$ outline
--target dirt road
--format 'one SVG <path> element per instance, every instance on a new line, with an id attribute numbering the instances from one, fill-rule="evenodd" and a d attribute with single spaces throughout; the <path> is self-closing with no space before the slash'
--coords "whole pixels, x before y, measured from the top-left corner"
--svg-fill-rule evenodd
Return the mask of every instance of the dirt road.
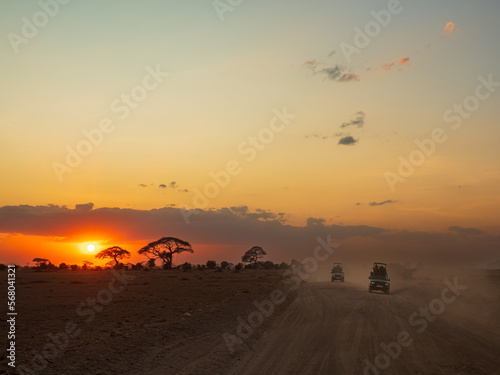
<path id="1" fill-rule="evenodd" d="M 483 295 L 484 288 L 469 287 L 465 290 L 442 292 L 446 285 L 441 282 L 415 284 L 402 287 L 393 287 L 392 295 L 369 294 L 363 286 L 349 283 L 309 283 L 302 288 L 294 302 L 266 334 L 254 351 L 233 369 L 232 374 L 340 374 L 344 375 L 359 374 L 500 374 L 500 345 L 498 320 L 495 316 L 499 306 L 498 293 Z M 428 309 L 427 319 L 419 314 L 420 306 Z M 380 344 L 389 345 L 387 353 Z M 409 321 L 413 315 L 413 326 Z"/>

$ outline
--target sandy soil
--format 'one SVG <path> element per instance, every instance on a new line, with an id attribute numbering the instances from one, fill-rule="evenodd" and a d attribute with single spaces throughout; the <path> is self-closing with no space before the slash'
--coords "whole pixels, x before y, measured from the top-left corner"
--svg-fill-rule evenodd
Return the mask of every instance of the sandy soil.
<path id="1" fill-rule="evenodd" d="M 210 374 L 227 372 L 238 353 L 230 353 L 223 338 L 224 332 L 236 333 L 238 316 L 246 317 L 254 308 L 252 302 L 263 298 L 272 290 L 281 278 L 282 271 L 245 270 L 240 273 L 207 270 L 190 272 L 172 271 L 129 271 L 124 274 L 130 278 L 120 292 L 111 294 L 113 299 L 108 303 L 109 282 L 117 277 L 109 271 L 18 272 L 17 277 L 17 372 L 25 365 L 30 368 L 45 367 L 37 373 L 49 374 Z M 67 322 L 73 322 L 81 332 L 74 337 L 69 337 L 67 346 L 44 364 L 43 360 L 34 362 L 37 353 L 43 355 L 44 345 L 55 343 L 48 334 L 61 338 L 59 347 L 63 347 L 64 340 L 60 335 L 65 333 Z M 8 370 L 6 355 L 2 352 L 0 371 Z M 260 337 L 256 331 L 240 348 L 252 343 Z M 4 271 L 0 288 L 6 290 L 5 281 L 7 277 Z M 120 280 L 111 285 L 114 290 L 120 289 Z M 0 301 L 2 306 L 6 306 L 5 292 Z M 5 325 L 2 325 L 2 337 L 6 337 Z M 91 314 L 94 310 L 92 303 L 101 311 Z M 101 301 L 108 304 L 98 304 L 99 296 Z M 268 321 L 261 330 L 267 328 Z"/>
<path id="2" fill-rule="evenodd" d="M 314 282 L 303 283 L 299 290 L 285 295 L 285 300 L 246 337 L 237 336 L 238 318 L 247 321 L 249 314 L 258 311 L 253 303 L 271 299 L 272 291 L 287 291 L 290 286 L 281 281 L 282 271 L 246 270 L 238 274 L 233 272 L 195 271 L 188 273 L 177 271 L 131 271 L 124 274 L 131 279 L 125 282 L 109 271 L 96 272 L 88 271 L 45 273 L 17 273 L 17 372 L 26 365 L 25 373 L 52 374 L 356 374 L 363 374 L 368 362 L 375 367 L 365 373 L 399 374 L 498 374 L 500 366 L 500 326 L 498 315 L 500 308 L 500 272 L 472 270 L 437 275 L 434 279 L 406 280 L 392 280 L 392 295 L 369 294 L 364 274 L 356 278 L 346 273 L 346 283 L 328 282 L 328 274 L 316 274 Z M 457 296 L 447 291 L 444 296 L 447 300 L 456 297 L 452 302 L 442 304 L 444 310 L 438 314 L 439 301 L 435 303 L 425 330 L 418 332 L 424 324 L 410 325 L 410 316 L 441 298 L 445 277 L 452 282 L 458 275 L 458 284 L 468 286 Z M 392 352 L 388 365 L 379 354 L 385 353 L 381 346 L 398 341 L 403 332 L 407 332 L 399 353 Z M 225 341 L 225 333 L 241 338 L 241 342 L 229 348 Z M 57 349 L 52 358 L 41 357 L 48 344 Z M 0 374 L 8 370 L 6 355 L 1 353 Z M 1 273 L 1 288 L 6 291 L 6 273 Z M 68 322 L 74 323 L 73 331 L 67 331 Z M 6 300 L 3 292 L 0 302 L 5 307 Z M 69 336 L 67 342 L 63 340 L 65 329 Z M 4 324 L 1 335 L 6 336 Z"/>
<path id="3" fill-rule="evenodd" d="M 441 299 L 442 291 L 446 286 L 442 281 L 436 280 L 394 282 L 391 295 L 367 292 L 367 283 L 353 282 L 340 283 L 318 282 L 306 284 L 300 291 L 297 299 L 265 335 L 252 354 L 232 369 L 231 374 L 451 374 L 500 374 L 500 325 L 499 321 L 500 303 L 500 271 L 468 271 L 460 270 L 458 276 L 458 284 L 467 286 L 466 290 L 459 290 L 459 297 L 450 292 L 444 292 L 446 302 L 456 297 L 454 301 L 447 303 L 432 302 Z M 427 307 L 429 319 L 426 324 L 411 325 L 410 318 L 421 307 Z M 387 345 L 398 340 L 403 331 L 403 339 L 399 347 L 390 345 L 392 357 L 382 349 L 381 344 Z M 455 273 L 448 276 L 453 285 Z M 376 358 L 382 353 L 389 361 L 384 361 L 382 357 Z"/>

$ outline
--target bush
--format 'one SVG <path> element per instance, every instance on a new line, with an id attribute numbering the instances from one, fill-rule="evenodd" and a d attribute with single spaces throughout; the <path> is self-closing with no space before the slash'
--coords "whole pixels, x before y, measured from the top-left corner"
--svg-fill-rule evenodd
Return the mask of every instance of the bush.
<path id="1" fill-rule="evenodd" d="M 220 267 L 224 270 L 229 268 L 229 262 L 225 261 L 222 261 L 220 265 Z"/>
<path id="2" fill-rule="evenodd" d="M 191 271 L 192 267 L 191 263 L 187 262 L 186 262 L 180 266 L 184 273 L 185 272 Z"/>
<path id="3" fill-rule="evenodd" d="M 70 267 L 65 263 L 61 263 L 59 266 L 59 269 L 62 270 L 66 270 Z"/>
<path id="4" fill-rule="evenodd" d="M 263 265 L 263 268 L 267 270 L 271 270 L 275 268 L 274 265 L 274 263 L 270 261 L 265 261 Z"/>
<path id="5" fill-rule="evenodd" d="M 238 272 L 243 268 L 243 264 L 242 263 L 238 263 L 237 265 L 236 263 L 235 270 L 237 272 Z"/>
<path id="6" fill-rule="evenodd" d="M 7 269 L 7 266 L 4 264 L 0 264 L 0 271 L 3 271 Z"/>
<path id="7" fill-rule="evenodd" d="M 74 271 L 78 270 L 79 268 L 79 266 L 75 264 L 74 264 L 70 266 L 71 270 Z"/>
<path id="8" fill-rule="evenodd" d="M 281 269 L 289 269 L 290 267 L 287 263 L 283 262 L 279 265 L 280 270 Z"/>
<path id="9" fill-rule="evenodd" d="M 223 272 L 223 270 L 220 266 L 216 268 L 216 272 Z"/>
<path id="10" fill-rule="evenodd" d="M 216 262 L 212 260 L 208 260 L 206 263 L 206 268 L 209 269 L 215 269 L 217 267 Z"/>

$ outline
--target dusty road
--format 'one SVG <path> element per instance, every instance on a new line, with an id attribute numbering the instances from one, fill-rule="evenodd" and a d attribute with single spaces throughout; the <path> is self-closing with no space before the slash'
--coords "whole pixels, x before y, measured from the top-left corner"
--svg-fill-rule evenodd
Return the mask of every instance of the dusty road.
<path id="1" fill-rule="evenodd" d="M 369 294 L 363 286 L 350 283 L 309 283 L 300 290 L 297 299 L 273 325 L 253 351 L 233 369 L 232 374 L 340 374 L 344 375 L 359 374 L 500 374 L 500 348 L 498 316 L 499 306 L 498 291 L 488 286 L 492 284 L 492 279 L 483 279 L 466 289 L 456 291 L 457 295 L 449 290 L 441 294 L 446 285 L 442 282 L 413 283 L 403 287 L 393 287 L 392 295 Z M 420 306 L 429 309 L 427 319 L 419 314 Z M 389 345 L 390 355 L 382 349 L 381 344 Z M 410 319 L 415 312 L 412 325 Z M 494 283 L 498 287 L 496 275 Z M 484 286 L 490 288 L 486 293 Z"/>

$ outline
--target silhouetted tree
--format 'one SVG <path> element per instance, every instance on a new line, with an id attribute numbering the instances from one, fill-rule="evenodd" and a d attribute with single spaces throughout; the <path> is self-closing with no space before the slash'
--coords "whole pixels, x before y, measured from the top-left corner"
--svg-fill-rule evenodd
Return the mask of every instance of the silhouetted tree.
<path id="1" fill-rule="evenodd" d="M 75 264 L 74 264 L 70 266 L 71 270 L 74 271 L 78 270 L 79 268 L 79 266 Z"/>
<path id="2" fill-rule="evenodd" d="M 83 261 L 83 264 L 82 269 L 85 270 L 92 268 L 93 262 L 88 261 L 84 260 L 86 261 Z"/>
<path id="3" fill-rule="evenodd" d="M 146 246 L 141 249 L 137 252 L 142 255 L 146 255 L 150 259 L 161 259 L 163 262 L 164 268 L 171 268 L 172 262 L 173 254 L 184 252 L 194 253 L 190 243 L 177 238 L 171 237 L 164 237 L 156 241 L 150 243 Z"/>
<path id="4" fill-rule="evenodd" d="M 65 263 L 61 263 L 59 266 L 59 269 L 62 270 L 66 270 L 70 267 Z"/>
<path id="5" fill-rule="evenodd" d="M 46 264 L 51 262 L 47 259 L 41 258 L 34 258 L 33 261 L 34 262 L 36 263 L 36 267 L 39 268 L 44 268 L 48 265 Z"/>
<path id="6" fill-rule="evenodd" d="M 191 263 L 187 262 L 185 262 L 185 263 L 181 265 L 181 269 L 185 272 L 191 271 L 192 267 Z"/>
<path id="7" fill-rule="evenodd" d="M 150 268 L 154 268 L 155 266 L 155 259 L 149 259 L 147 262 L 146 266 Z"/>
<path id="8" fill-rule="evenodd" d="M 96 258 L 101 259 L 107 259 L 105 258 L 113 259 L 115 262 L 115 267 L 119 267 L 119 260 L 126 258 L 130 258 L 130 252 L 118 246 L 114 246 L 109 248 L 108 248 L 101 251 L 95 255 Z"/>
<path id="9" fill-rule="evenodd" d="M 4 264 L 0 264 L 0 271 L 3 271 L 7 269 L 7 266 Z"/>
<path id="10" fill-rule="evenodd" d="M 259 246 L 255 246 L 246 252 L 242 258 L 242 262 L 245 263 L 257 263 L 258 260 L 268 254 Z"/>
<path id="11" fill-rule="evenodd" d="M 208 269 L 215 269 L 217 265 L 216 266 L 216 262 L 212 260 L 208 260 L 206 263 L 207 270 Z"/>

